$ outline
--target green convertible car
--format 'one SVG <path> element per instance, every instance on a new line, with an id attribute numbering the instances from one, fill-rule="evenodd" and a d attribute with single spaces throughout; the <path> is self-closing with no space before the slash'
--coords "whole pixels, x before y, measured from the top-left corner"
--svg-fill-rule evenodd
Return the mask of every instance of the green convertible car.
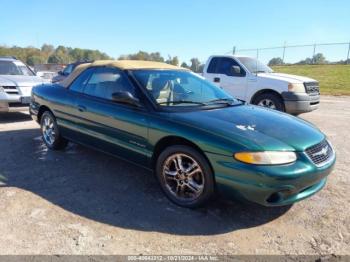
<path id="1" fill-rule="evenodd" d="M 335 163 L 335 153 L 331 145 L 323 133 L 309 123 L 298 118 L 273 110 L 246 104 L 232 97 L 219 88 L 188 70 L 163 63 L 125 60 L 126 61 L 98 61 L 78 66 L 69 77 L 59 84 L 48 84 L 33 88 L 30 109 L 31 116 L 40 123 L 43 139 L 49 149 L 63 149 L 71 141 L 92 147 L 150 169 L 154 171 L 166 196 L 176 204 L 186 207 L 195 207 L 203 204 L 217 191 L 268 206 L 288 205 L 312 195 L 318 191 L 325 185 L 327 177 Z"/>

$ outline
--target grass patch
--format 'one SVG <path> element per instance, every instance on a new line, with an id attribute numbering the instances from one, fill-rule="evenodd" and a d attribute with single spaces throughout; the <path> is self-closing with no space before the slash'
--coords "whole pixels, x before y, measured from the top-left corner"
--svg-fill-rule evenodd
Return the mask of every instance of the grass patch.
<path id="1" fill-rule="evenodd" d="M 275 72 L 278 72 L 291 74 L 309 77 L 318 80 L 320 84 L 320 90 L 321 94 L 334 95 L 350 95 L 350 65 L 294 65 L 290 66 L 274 66 L 273 68 Z"/>

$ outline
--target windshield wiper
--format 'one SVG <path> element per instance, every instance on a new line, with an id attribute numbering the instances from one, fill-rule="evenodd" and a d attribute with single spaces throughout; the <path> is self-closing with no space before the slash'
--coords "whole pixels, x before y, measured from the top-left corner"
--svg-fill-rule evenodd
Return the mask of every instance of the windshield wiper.
<path id="1" fill-rule="evenodd" d="M 207 105 L 210 104 L 224 104 L 229 106 L 233 106 L 242 105 L 246 103 L 246 102 L 240 99 L 223 98 L 222 99 L 218 99 L 212 100 L 206 103 Z M 235 103 L 236 102 L 238 103 Z"/>
<path id="2" fill-rule="evenodd" d="M 230 98 L 222 98 L 220 99 L 216 99 L 206 102 L 191 101 L 185 100 L 170 101 L 166 101 L 158 103 L 158 105 L 162 105 L 166 104 L 170 105 L 179 104 L 194 104 L 202 106 L 207 106 L 217 104 L 227 105 L 230 106 L 234 105 L 235 100 L 234 100 Z M 242 104 L 245 102 L 241 101 L 240 101 L 241 103 L 236 104 L 238 105 Z"/>
<path id="3" fill-rule="evenodd" d="M 206 104 L 220 103 L 229 104 L 231 105 L 234 101 L 233 99 L 229 98 L 223 98 L 219 99 L 216 99 L 208 101 Z"/>
<path id="4" fill-rule="evenodd" d="M 202 102 L 193 101 L 183 100 L 179 100 L 175 101 L 167 101 L 158 103 L 159 105 L 170 104 L 168 105 L 173 104 L 194 104 L 201 105 L 205 106 L 206 104 Z"/>

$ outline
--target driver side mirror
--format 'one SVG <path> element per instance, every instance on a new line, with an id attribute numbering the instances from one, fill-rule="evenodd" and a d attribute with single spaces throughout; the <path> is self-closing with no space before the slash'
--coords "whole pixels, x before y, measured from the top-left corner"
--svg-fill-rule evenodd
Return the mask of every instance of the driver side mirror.
<path id="1" fill-rule="evenodd" d="M 238 66 L 232 66 L 231 69 L 231 74 L 234 75 L 241 75 L 241 68 Z"/>
<path id="2" fill-rule="evenodd" d="M 130 92 L 126 91 L 119 91 L 112 94 L 112 100 L 116 102 L 121 103 L 132 105 L 137 107 L 141 107 L 142 106 L 138 98 L 134 97 Z"/>

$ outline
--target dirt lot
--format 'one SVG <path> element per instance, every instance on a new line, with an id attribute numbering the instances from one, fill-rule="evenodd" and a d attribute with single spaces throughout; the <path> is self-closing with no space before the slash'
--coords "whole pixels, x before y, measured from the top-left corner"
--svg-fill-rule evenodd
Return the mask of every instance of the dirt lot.
<path id="1" fill-rule="evenodd" d="M 318 194 L 291 207 L 275 208 L 265 208 L 253 204 L 231 203 L 221 200 L 214 200 L 208 207 L 197 210 L 190 210 L 177 207 L 168 201 L 163 195 L 154 177 L 144 170 L 109 156 L 73 144 L 64 152 L 54 152 L 48 151 L 41 140 L 38 127 L 27 115 L 18 113 L 0 115 L 0 210 L 0 254 L 287 254 L 350 254 L 350 177 L 347 169 L 350 165 L 350 97 L 323 97 L 320 110 L 301 116 L 315 124 L 328 135 L 337 151 L 338 160 L 335 170 L 329 178 L 327 186 Z"/>

